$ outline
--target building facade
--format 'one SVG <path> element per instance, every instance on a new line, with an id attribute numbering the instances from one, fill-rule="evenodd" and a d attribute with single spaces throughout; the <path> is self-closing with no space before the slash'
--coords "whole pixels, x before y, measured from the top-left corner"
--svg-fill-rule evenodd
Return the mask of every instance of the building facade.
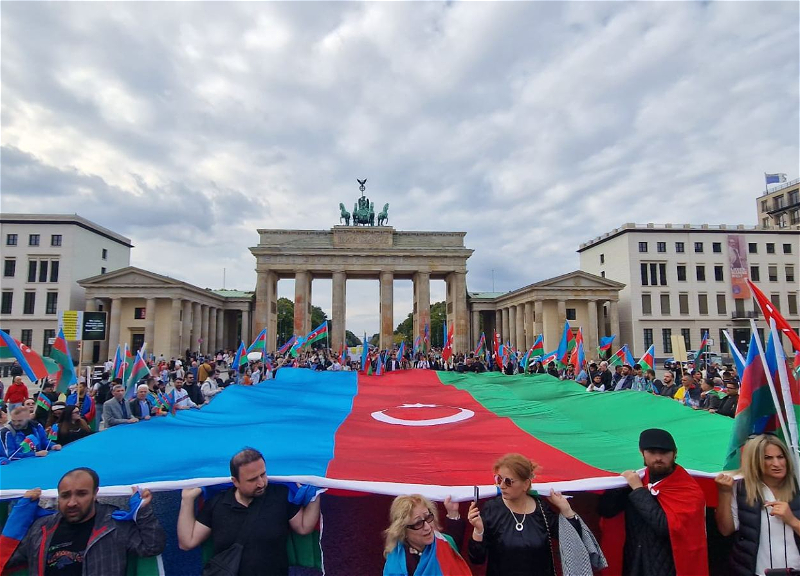
<path id="1" fill-rule="evenodd" d="M 620 293 L 618 345 L 628 343 L 637 358 L 653 343 L 657 358 L 662 359 L 672 355 L 671 335 L 683 335 L 687 350 L 697 350 L 705 330 L 714 341 L 711 351 L 728 354 L 729 350 L 721 331 L 728 330 L 741 350 L 746 350 L 751 335 L 750 319 L 761 319 L 759 305 L 753 300 L 744 278 L 750 278 L 767 296 L 794 327 L 798 327 L 798 269 L 800 265 L 800 226 L 772 228 L 718 225 L 638 225 L 629 223 L 581 245 L 579 250 L 581 270 L 626 284 Z"/>
<path id="2" fill-rule="evenodd" d="M 765 227 L 785 228 L 800 225 L 800 179 L 796 179 L 769 189 L 757 199 L 758 222 L 760 226 Z"/>
<path id="3" fill-rule="evenodd" d="M 128 266 L 130 261 L 131 240 L 77 215 L 51 214 L 1 214 L 0 219 L 0 250 L 2 254 L 2 304 L 0 308 L 0 327 L 17 339 L 39 351 L 48 352 L 51 340 L 56 335 L 59 313 L 66 310 L 83 310 L 85 302 L 84 289 L 77 282 L 83 278 L 104 274 Z"/>

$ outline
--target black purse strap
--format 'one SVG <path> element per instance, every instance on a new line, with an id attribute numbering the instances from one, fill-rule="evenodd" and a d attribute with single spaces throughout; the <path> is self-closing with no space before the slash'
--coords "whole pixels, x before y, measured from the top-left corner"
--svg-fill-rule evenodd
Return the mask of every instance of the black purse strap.
<path id="1" fill-rule="evenodd" d="M 537 506 L 541 512 L 543 518 L 548 540 L 548 547 L 550 551 L 552 566 L 553 570 L 553 574 L 557 574 L 556 564 L 555 559 L 553 548 L 553 542 L 550 528 L 544 510 L 542 502 L 539 498 L 534 497 Z"/>

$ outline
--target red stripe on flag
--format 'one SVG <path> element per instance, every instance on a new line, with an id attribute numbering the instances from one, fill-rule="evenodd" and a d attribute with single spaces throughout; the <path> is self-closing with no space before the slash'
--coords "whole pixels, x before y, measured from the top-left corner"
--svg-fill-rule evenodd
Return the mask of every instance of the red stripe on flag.
<path id="1" fill-rule="evenodd" d="M 463 486 L 492 483 L 492 466 L 499 457 L 510 452 L 522 453 L 539 464 L 536 482 L 546 482 L 609 475 L 609 472 L 591 466 L 529 435 L 507 418 L 499 417 L 482 406 L 469 393 L 441 383 L 434 371 L 411 370 L 389 373 L 379 378 L 359 375 L 358 390 L 351 413 L 336 433 L 334 457 L 328 466 L 327 477 L 340 479 Z M 436 419 L 447 413 L 451 416 L 464 415 L 464 410 L 472 411 L 475 415 L 457 422 L 423 426 L 392 424 L 377 420 L 372 413 L 394 418 L 406 411 L 405 420 L 418 423 L 421 418 Z M 435 405 L 436 408 L 399 408 L 401 404 Z"/>

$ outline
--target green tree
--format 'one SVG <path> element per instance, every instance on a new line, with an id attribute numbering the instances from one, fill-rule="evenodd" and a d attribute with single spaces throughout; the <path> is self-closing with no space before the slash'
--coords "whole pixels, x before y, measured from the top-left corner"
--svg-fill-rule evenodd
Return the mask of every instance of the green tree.
<path id="1" fill-rule="evenodd" d="M 354 347 L 358 346 L 362 344 L 362 340 L 354 335 L 350 330 L 346 330 L 345 338 L 347 347 Z"/>
<path id="2" fill-rule="evenodd" d="M 436 347 L 443 347 L 443 326 L 446 316 L 446 302 L 438 302 L 431 305 L 430 312 L 430 330 L 431 346 Z M 412 345 L 417 335 L 413 333 L 413 315 L 411 312 L 404 321 L 397 326 L 394 332 L 395 337 L 394 340 L 396 344 L 405 339 L 408 345 Z M 419 331 L 424 332 L 424 325 Z"/>
<path id="3" fill-rule="evenodd" d="M 413 333 L 413 314 L 409 313 L 406 319 L 397 326 L 394 332 L 396 342 L 398 339 L 407 341 L 409 344 L 413 344 L 415 336 Z"/>

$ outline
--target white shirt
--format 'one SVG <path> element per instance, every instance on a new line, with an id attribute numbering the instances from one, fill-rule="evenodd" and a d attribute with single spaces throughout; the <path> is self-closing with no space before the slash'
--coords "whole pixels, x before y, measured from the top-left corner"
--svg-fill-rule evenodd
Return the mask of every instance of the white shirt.
<path id="1" fill-rule="evenodd" d="M 188 392 L 184 389 L 179 390 L 176 388 L 173 390 L 174 394 L 174 404 L 177 408 L 179 406 L 184 407 L 195 408 L 198 406 L 190 399 Z"/>
<path id="2" fill-rule="evenodd" d="M 104 363 L 104 371 L 108 372 L 112 372 L 111 371 L 113 368 L 114 363 L 113 362 L 109 360 Z"/>
<path id="3" fill-rule="evenodd" d="M 766 569 L 773 568 L 793 568 L 800 569 L 800 554 L 794 538 L 794 531 L 784 523 L 780 517 L 768 515 L 768 508 L 762 508 L 760 537 L 756 563 L 756 574 L 764 576 Z M 739 531 L 738 504 L 735 492 L 730 502 L 735 530 Z M 765 484 L 761 484 L 761 491 L 763 502 L 775 501 L 774 493 Z M 772 561 L 770 565 L 770 550 L 771 551 Z"/>
<path id="4" fill-rule="evenodd" d="M 209 400 L 221 391 L 217 383 L 213 378 L 209 378 L 202 384 L 201 388 L 201 392 L 203 396 L 207 401 Z"/>

